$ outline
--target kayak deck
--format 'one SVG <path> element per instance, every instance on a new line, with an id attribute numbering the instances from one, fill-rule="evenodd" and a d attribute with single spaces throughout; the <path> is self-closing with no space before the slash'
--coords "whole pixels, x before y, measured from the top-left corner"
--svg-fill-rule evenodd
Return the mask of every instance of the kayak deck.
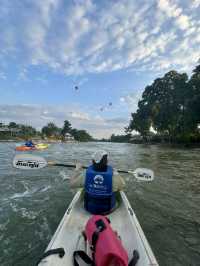
<path id="1" fill-rule="evenodd" d="M 84 210 L 83 205 L 83 194 L 80 190 L 75 196 L 68 208 L 55 233 L 52 239 L 47 248 L 47 250 L 63 247 L 65 250 L 65 254 L 63 258 L 60 259 L 58 255 L 51 255 L 45 258 L 40 262 L 39 266 L 73 266 L 73 252 L 78 249 L 85 250 L 85 244 L 84 240 L 82 236 L 82 231 L 84 230 L 86 223 L 91 216 L 91 214 Z M 117 231 L 122 241 L 122 243 L 128 254 L 130 260 L 133 254 L 133 250 L 136 249 L 139 253 L 140 258 L 137 263 L 137 266 L 159 266 L 142 230 L 140 225 L 124 193 L 120 191 L 119 196 L 119 206 L 112 213 L 106 216 L 110 219 L 113 230 Z M 80 265 L 87 265 L 81 262 L 80 262 Z"/>

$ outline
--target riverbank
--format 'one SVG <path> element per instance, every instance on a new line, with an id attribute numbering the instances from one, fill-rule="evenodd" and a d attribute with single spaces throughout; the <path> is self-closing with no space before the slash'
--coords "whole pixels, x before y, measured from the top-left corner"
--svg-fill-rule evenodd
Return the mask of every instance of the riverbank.
<path id="1" fill-rule="evenodd" d="M 156 145 L 183 146 L 187 147 L 188 146 L 195 147 L 199 147 L 200 145 L 200 135 L 198 132 L 197 134 L 189 135 L 184 135 L 173 137 L 168 136 L 164 135 L 160 135 L 152 134 L 147 136 L 135 135 L 128 134 L 126 135 L 112 135 L 110 139 L 106 140 L 109 142 L 116 143 L 124 143 L 141 144 L 152 145 Z M 101 140 L 103 141 L 104 140 L 105 142 L 105 139 Z"/>

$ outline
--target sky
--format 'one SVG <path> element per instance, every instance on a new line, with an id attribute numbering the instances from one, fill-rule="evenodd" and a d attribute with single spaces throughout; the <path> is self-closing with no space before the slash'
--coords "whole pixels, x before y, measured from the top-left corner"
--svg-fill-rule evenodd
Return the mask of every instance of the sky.
<path id="1" fill-rule="evenodd" d="M 124 128 L 128 125 L 132 112 L 136 111 L 138 102 L 146 86 L 152 83 L 154 79 L 173 69 L 190 74 L 200 57 L 200 0 L 95 0 L 11 0 L 0 0 L 0 122 L 7 123 L 11 121 L 32 125 L 38 129 L 50 122 L 54 122 L 58 126 L 62 126 L 65 119 L 69 120 L 73 127 L 86 130 L 93 136 L 97 138 L 108 137 L 112 134 L 124 134 Z"/>

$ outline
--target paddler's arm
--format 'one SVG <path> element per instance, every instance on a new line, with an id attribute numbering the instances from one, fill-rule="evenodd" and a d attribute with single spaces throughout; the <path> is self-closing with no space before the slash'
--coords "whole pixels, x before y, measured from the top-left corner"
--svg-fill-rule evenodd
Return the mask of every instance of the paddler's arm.
<path id="1" fill-rule="evenodd" d="M 113 189 L 114 193 L 116 191 L 123 190 L 125 186 L 126 185 L 124 180 L 119 174 L 115 168 L 113 171 Z"/>
<path id="2" fill-rule="evenodd" d="M 82 165 L 79 163 L 77 163 L 76 166 L 74 173 L 70 179 L 70 187 L 73 188 L 82 188 L 84 185 L 84 176 L 82 168 Z"/>

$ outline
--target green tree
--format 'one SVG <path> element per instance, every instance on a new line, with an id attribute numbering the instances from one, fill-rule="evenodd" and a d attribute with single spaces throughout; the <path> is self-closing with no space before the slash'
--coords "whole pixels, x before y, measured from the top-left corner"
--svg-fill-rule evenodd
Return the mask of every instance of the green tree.
<path id="1" fill-rule="evenodd" d="M 129 142 L 131 137 L 131 134 L 123 135 L 116 135 L 112 134 L 110 138 L 111 143 L 112 142 L 116 142 L 121 143 Z"/>
<path id="2" fill-rule="evenodd" d="M 149 133 L 150 125 L 151 125 L 151 121 L 150 116 L 146 114 L 145 108 L 140 108 L 142 109 L 138 109 L 136 113 L 132 113 L 131 115 L 131 119 L 128 128 L 126 129 L 126 133 L 128 133 L 134 130 L 140 133 L 143 138 L 146 139 Z"/>
<path id="3" fill-rule="evenodd" d="M 10 128 L 17 128 L 19 126 L 14 122 L 10 122 L 8 126 Z"/>
<path id="4" fill-rule="evenodd" d="M 184 121 L 185 117 L 186 101 L 186 97 L 188 94 L 188 87 L 187 80 L 188 78 L 186 74 L 180 74 L 175 71 L 170 71 L 164 75 L 164 77 L 156 79 L 151 85 L 146 87 L 142 95 L 142 99 L 138 102 L 138 108 L 137 112 L 132 114 L 132 118 L 128 127 L 128 131 L 135 130 L 139 132 L 144 138 L 149 134 L 149 130 L 151 126 L 160 134 L 168 134 L 172 138 L 184 131 L 185 125 Z"/>
<path id="5" fill-rule="evenodd" d="M 71 135 L 73 136 L 75 140 L 78 140 L 78 130 L 74 128 L 72 129 L 71 130 Z"/>
<path id="6" fill-rule="evenodd" d="M 36 129 L 31 126 L 23 125 L 21 126 L 20 127 L 21 131 L 24 136 L 35 136 L 37 132 Z"/>
<path id="7" fill-rule="evenodd" d="M 171 138 L 180 133 L 185 131 L 185 113 L 186 105 L 187 87 L 188 89 L 187 82 L 188 78 L 186 74 L 180 74 L 175 71 L 170 71 L 161 79 L 156 80 L 153 85 L 153 92 L 156 92 L 156 96 L 152 103 L 151 107 L 152 113 L 151 115 L 153 123 L 153 127 L 160 133 L 167 132 Z"/>
<path id="8" fill-rule="evenodd" d="M 53 122 L 48 123 L 46 126 L 43 127 L 41 131 L 42 131 L 42 134 L 48 137 L 57 136 L 59 136 L 61 131 Z"/>
<path id="9" fill-rule="evenodd" d="M 188 112 L 190 115 L 190 125 L 193 129 L 195 132 L 197 129 L 198 124 L 200 124 L 200 65 L 199 65 L 193 70 L 193 74 L 191 77 L 189 81 L 190 95 L 188 103 Z"/>
<path id="10" fill-rule="evenodd" d="M 65 120 L 64 123 L 61 133 L 63 137 L 64 137 L 66 133 L 71 133 L 72 127 L 71 128 L 71 123 L 67 120 Z"/>
<path id="11" fill-rule="evenodd" d="M 84 142 L 88 141 L 92 141 L 94 139 L 88 134 L 90 133 L 88 133 L 84 130 L 71 129 L 71 133 L 75 140 L 80 141 L 86 141 Z"/>

